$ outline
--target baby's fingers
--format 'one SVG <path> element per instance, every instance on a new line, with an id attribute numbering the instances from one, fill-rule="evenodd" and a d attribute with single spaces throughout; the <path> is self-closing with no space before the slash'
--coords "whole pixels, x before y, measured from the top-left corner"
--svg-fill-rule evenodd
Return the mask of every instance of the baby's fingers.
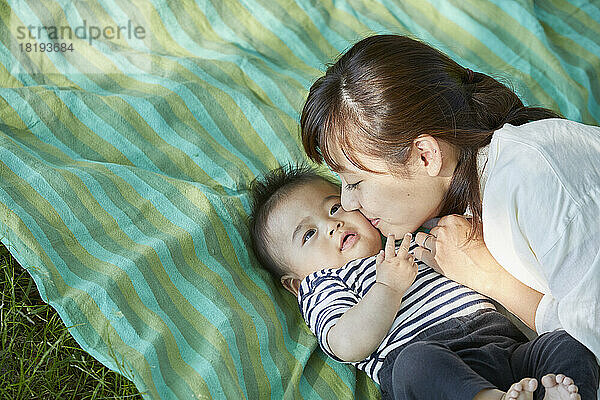
<path id="1" fill-rule="evenodd" d="M 407 254 L 409 250 L 412 237 L 411 233 L 406 233 L 404 236 L 402 241 L 400 247 L 399 255 L 405 255 Z"/>
<path id="2" fill-rule="evenodd" d="M 387 238 L 385 246 L 385 260 L 389 260 L 396 256 L 395 249 L 395 237 L 393 234 L 389 234 Z"/>
<path id="3" fill-rule="evenodd" d="M 384 260 L 385 259 L 385 255 L 384 250 L 380 250 L 378 254 L 377 253 L 376 261 L 376 265 L 380 265 Z"/>

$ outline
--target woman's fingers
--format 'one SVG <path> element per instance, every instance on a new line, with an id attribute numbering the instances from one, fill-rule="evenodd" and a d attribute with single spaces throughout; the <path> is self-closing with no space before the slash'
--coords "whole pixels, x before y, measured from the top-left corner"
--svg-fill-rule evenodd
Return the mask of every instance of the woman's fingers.
<path id="1" fill-rule="evenodd" d="M 444 274 L 441 269 L 435 260 L 431 252 L 423 247 L 417 247 L 414 251 L 415 258 L 423 262 L 440 274 Z"/>
<path id="2" fill-rule="evenodd" d="M 423 247 L 423 243 L 428 234 L 424 232 L 418 232 L 415 236 L 415 242 L 416 242 L 418 246 Z"/>
<path id="3" fill-rule="evenodd" d="M 445 226 L 452 225 L 466 221 L 467 219 L 465 216 L 456 214 L 451 214 L 443 217 L 438 221 L 437 226 Z"/>
<path id="4" fill-rule="evenodd" d="M 432 253 L 433 256 L 435 256 L 436 242 L 435 244 L 436 238 L 434 235 L 425 233 L 423 232 L 419 232 L 416 236 L 415 240 L 419 247 L 427 250 Z"/>

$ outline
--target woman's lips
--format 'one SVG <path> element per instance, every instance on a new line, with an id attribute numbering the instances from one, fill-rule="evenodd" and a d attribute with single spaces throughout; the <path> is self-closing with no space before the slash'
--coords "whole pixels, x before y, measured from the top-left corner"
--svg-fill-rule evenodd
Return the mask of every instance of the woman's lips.
<path id="1" fill-rule="evenodd" d="M 369 219 L 370 222 L 373 227 L 377 227 L 378 223 L 379 225 L 380 219 L 378 218 L 372 218 L 374 219 Z"/>
<path id="2" fill-rule="evenodd" d="M 360 236 L 356 233 L 350 232 L 343 234 L 341 241 L 340 248 L 341 251 L 344 251 L 350 248 L 358 241 L 359 237 Z"/>

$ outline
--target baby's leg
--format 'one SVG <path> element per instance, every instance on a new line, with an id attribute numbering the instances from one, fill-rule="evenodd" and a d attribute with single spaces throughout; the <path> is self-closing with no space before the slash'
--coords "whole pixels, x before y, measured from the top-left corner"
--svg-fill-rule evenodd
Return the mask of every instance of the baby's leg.
<path id="1" fill-rule="evenodd" d="M 480 393 L 488 394 L 484 397 L 480 397 L 481 400 L 500 400 L 504 392 L 496 390 L 495 386 L 475 372 L 459 357 L 445 346 L 436 342 L 423 341 L 410 344 L 397 353 L 392 353 L 389 357 L 395 357 L 389 370 L 386 366 L 380 374 L 380 379 L 384 392 L 384 398 L 403 399 L 437 399 L 442 400 L 473 399 Z"/>
<path id="2" fill-rule="evenodd" d="M 595 399 L 598 388 L 599 374 L 599 368 L 594 355 L 584 346 L 562 330 L 559 330 L 541 335 L 530 342 L 523 344 L 513 352 L 511 359 L 514 373 L 518 376 L 530 376 L 537 377 L 541 382 L 540 386 L 535 395 L 535 399 L 556 400 Z"/>

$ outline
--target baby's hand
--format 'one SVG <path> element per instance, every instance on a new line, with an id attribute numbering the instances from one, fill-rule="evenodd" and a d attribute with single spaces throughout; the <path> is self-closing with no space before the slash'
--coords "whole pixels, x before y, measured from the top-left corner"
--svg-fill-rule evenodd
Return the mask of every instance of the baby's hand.
<path id="1" fill-rule="evenodd" d="M 399 292 L 403 295 L 414 281 L 417 273 L 418 267 L 412 255 L 408 253 L 409 248 L 412 235 L 408 232 L 403 239 L 397 254 L 395 251 L 395 239 L 394 235 L 389 235 L 386 242 L 385 249 L 380 251 L 376 259 L 376 282 L 386 285 Z"/>

